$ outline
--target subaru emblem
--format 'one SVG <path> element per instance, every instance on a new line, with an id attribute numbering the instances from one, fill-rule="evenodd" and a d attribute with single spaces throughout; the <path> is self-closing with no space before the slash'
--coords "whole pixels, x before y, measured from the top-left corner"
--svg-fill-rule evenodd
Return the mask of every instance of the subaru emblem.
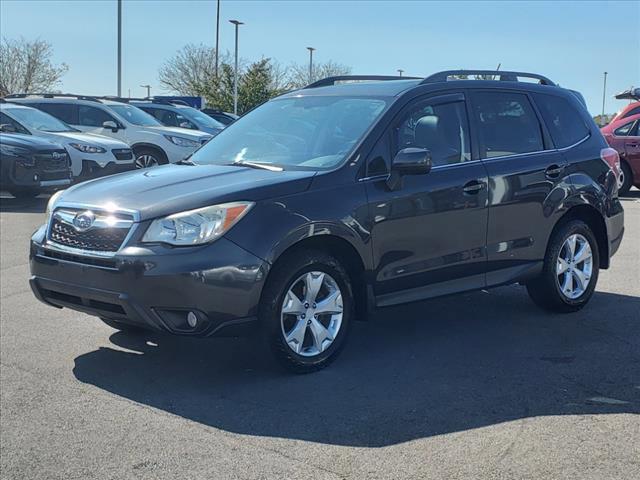
<path id="1" fill-rule="evenodd" d="M 53 152 L 52 154 L 52 158 L 55 160 L 57 160 L 61 158 L 63 156 L 58 152 Z"/>
<path id="2" fill-rule="evenodd" d="M 89 230 L 92 226 L 95 220 L 95 214 L 91 211 L 86 211 L 77 214 L 74 218 L 73 223 L 74 228 L 78 231 L 83 232 Z"/>

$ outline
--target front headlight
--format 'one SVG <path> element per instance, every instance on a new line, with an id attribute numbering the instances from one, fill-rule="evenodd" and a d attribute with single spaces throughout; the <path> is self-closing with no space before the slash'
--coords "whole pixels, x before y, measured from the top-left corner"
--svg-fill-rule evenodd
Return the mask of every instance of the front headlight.
<path id="1" fill-rule="evenodd" d="M 183 137 L 168 135 L 164 135 L 166 139 L 178 146 L 185 147 L 189 147 L 194 148 L 200 146 L 200 142 L 188 139 Z"/>
<path id="2" fill-rule="evenodd" d="M 146 243 L 166 243 L 178 246 L 198 245 L 211 242 L 224 234 L 244 216 L 255 204 L 251 202 L 234 202 L 211 206 L 175 214 L 162 218 L 154 220 L 148 228 L 142 240 Z"/>
<path id="3" fill-rule="evenodd" d="M 92 145 L 76 143 L 70 143 L 69 145 L 78 150 L 84 153 L 105 153 L 107 150 L 101 147 Z"/>

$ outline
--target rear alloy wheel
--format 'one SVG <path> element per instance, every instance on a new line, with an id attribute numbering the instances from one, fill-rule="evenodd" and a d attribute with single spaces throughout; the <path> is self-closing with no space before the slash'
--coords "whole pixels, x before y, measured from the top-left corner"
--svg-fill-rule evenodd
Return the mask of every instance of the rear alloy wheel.
<path id="1" fill-rule="evenodd" d="M 619 178 L 618 187 L 618 193 L 623 196 L 627 194 L 630 190 L 632 186 L 633 177 L 632 172 L 629 166 L 625 163 L 621 161 L 621 170 Z"/>
<path id="2" fill-rule="evenodd" d="M 260 319 L 267 332 L 268 341 L 278 360 L 287 368 L 297 373 L 306 373 L 322 369 L 335 359 L 345 342 L 353 316 L 354 301 L 348 274 L 335 258 L 323 252 L 315 251 L 299 251 L 282 260 L 275 268 L 270 276 L 261 301 Z"/>
<path id="3" fill-rule="evenodd" d="M 595 289 L 599 272 L 599 254 L 597 242 L 594 235 L 588 225 L 578 220 L 574 220 L 561 227 L 550 241 L 545 258 L 542 274 L 527 285 L 528 292 L 535 303 L 548 310 L 559 312 L 572 312 L 581 309 L 590 299 Z"/>

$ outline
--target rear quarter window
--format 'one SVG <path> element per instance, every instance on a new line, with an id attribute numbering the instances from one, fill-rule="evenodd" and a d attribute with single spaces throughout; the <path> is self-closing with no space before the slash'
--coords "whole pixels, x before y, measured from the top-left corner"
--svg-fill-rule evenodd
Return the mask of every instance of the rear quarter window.
<path id="1" fill-rule="evenodd" d="M 51 115 L 68 124 L 78 124 L 78 110 L 77 105 L 72 104 L 56 103 L 43 102 L 37 104 L 31 105 Z"/>
<path id="2" fill-rule="evenodd" d="M 556 148 L 564 148 L 575 144 L 582 140 L 589 135 L 590 131 L 581 115 L 572 104 L 565 99 L 558 96 L 535 93 L 534 99 L 539 108 Z"/>

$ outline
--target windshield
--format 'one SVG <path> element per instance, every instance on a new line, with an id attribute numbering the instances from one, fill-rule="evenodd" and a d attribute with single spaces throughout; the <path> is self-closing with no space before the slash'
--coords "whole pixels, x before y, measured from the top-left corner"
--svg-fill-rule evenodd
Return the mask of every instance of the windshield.
<path id="1" fill-rule="evenodd" d="M 320 170 L 333 168 L 343 161 L 363 135 L 386 108 L 386 100 L 378 98 L 354 97 L 323 97 L 310 96 L 270 101 L 254 110 L 229 126 L 195 153 L 190 159 L 195 164 L 228 164 L 250 162 L 275 165 L 288 169 L 307 169 Z"/>
<path id="2" fill-rule="evenodd" d="M 77 131 L 77 130 L 56 118 L 40 110 L 28 107 L 29 108 L 16 108 L 6 109 L 17 121 L 31 129 L 46 132 L 68 132 Z"/>
<path id="3" fill-rule="evenodd" d="M 223 129 L 224 125 L 212 118 L 198 110 L 194 108 L 190 107 L 184 107 L 178 109 L 178 117 L 182 116 L 191 121 L 205 127 L 212 128 Z"/>
<path id="4" fill-rule="evenodd" d="M 137 107 L 129 105 L 108 105 L 108 107 L 131 124 L 139 126 L 163 126 L 155 118 Z"/>

